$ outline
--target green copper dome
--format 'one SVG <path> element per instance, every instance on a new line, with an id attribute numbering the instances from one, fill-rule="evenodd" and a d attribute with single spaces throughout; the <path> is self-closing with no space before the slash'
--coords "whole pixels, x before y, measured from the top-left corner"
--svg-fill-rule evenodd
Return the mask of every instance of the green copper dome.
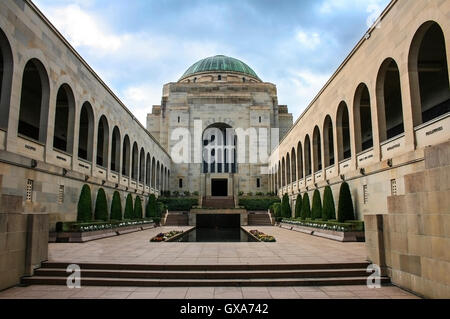
<path id="1" fill-rule="evenodd" d="M 259 80 L 259 78 L 253 70 L 246 64 L 240 60 L 222 55 L 217 55 L 217 56 L 206 58 L 197 62 L 188 69 L 181 78 L 180 80 L 198 73 L 209 72 L 235 72 L 245 74 L 249 76 L 253 77 Z"/>

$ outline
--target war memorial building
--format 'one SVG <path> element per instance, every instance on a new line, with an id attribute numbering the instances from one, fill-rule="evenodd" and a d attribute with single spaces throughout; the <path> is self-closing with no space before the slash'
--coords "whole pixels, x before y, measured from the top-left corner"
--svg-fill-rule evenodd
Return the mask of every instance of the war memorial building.
<path id="1" fill-rule="evenodd" d="M 212 202 L 219 209 L 238 209 L 239 194 L 273 193 L 281 197 L 287 193 L 293 208 L 298 194 L 312 193 L 330 186 L 337 201 L 340 184 L 345 181 L 349 184 L 357 218 L 365 223 L 365 243 L 368 260 L 378 265 L 394 284 L 424 296 L 434 298 L 450 297 L 450 100 L 448 59 L 450 52 L 450 1 L 392 0 L 377 22 L 358 43 L 295 123 L 286 105 L 279 105 L 276 84 L 264 82 L 249 65 L 235 58 L 219 55 L 198 61 L 162 88 L 161 105 L 152 106 L 145 128 L 30 0 L 4 0 L 0 4 L 0 290 L 16 285 L 24 275 L 31 275 L 48 257 L 49 234 L 55 231 L 57 221 L 76 221 L 78 200 L 82 186 L 88 184 L 93 194 L 103 187 L 109 200 L 118 190 L 124 204 L 127 195 L 140 196 L 145 204 L 150 194 L 161 195 L 168 191 L 193 194 L 199 198 L 199 207 L 189 215 L 189 222 L 195 225 L 195 216 Z M 251 141 L 246 134 L 252 131 L 263 132 L 268 152 L 268 160 L 252 162 Z M 197 151 L 185 153 L 175 151 L 182 132 L 189 133 L 188 149 Z M 241 213 L 241 224 L 248 224 L 247 211 Z M 246 147 L 240 155 L 239 143 Z"/>

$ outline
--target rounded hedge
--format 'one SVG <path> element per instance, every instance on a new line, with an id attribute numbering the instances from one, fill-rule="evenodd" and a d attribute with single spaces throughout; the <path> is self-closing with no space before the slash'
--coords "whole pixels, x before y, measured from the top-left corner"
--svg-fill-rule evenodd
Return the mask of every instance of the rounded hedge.
<path id="1" fill-rule="evenodd" d="M 310 202 L 308 193 L 305 193 L 303 197 L 302 207 L 301 214 L 301 219 L 305 220 L 306 218 L 310 218 L 311 216 Z"/>
<path id="2" fill-rule="evenodd" d="M 137 195 L 135 199 L 134 210 L 134 219 L 142 219 L 143 217 L 143 212 L 141 198 L 138 196 Z"/>
<path id="3" fill-rule="evenodd" d="M 273 196 L 266 197 L 260 196 L 262 197 L 245 197 L 239 198 L 239 206 L 243 206 L 246 210 L 253 211 L 260 211 L 267 210 L 275 203 L 280 201 L 281 200 L 277 197 L 271 197 Z"/>
<path id="4" fill-rule="evenodd" d="M 147 218 L 151 218 L 156 217 L 157 211 L 156 202 L 156 198 L 154 194 L 150 194 L 147 205 L 146 206 L 146 216 Z"/>
<path id="5" fill-rule="evenodd" d="M 325 220 L 335 220 L 336 218 L 335 206 L 333 194 L 330 186 L 326 186 L 324 192 L 323 204 L 322 213 L 322 219 Z"/>
<path id="6" fill-rule="evenodd" d="M 338 220 L 339 222 L 343 222 L 351 220 L 355 220 L 355 217 L 353 204 L 350 189 L 348 183 L 344 182 L 341 186 L 340 190 L 338 208 Z"/>
<path id="7" fill-rule="evenodd" d="M 317 219 L 322 219 L 322 205 L 320 191 L 316 189 L 313 194 L 313 201 L 311 213 L 311 218 L 314 219 L 319 220 Z"/>
<path id="8" fill-rule="evenodd" d="M 126 202 L 124 215 L 124 219 L 129 220 L 133 219 L 134 215 L 133 206 L 133 202 L 131 194 L 128 194 L 127 199 L 126 197 Z"/>
<path id="9" fill-rule="evenodd" d="M 288 194 L 284 194 L 283 196 L 281 205 L 282 215 L 281 217 L 287 218 L 291 218 L 292 216 L 292 212 L 289 201 L 289 198 Z"/>
<path id="10" fill-rule="evenodd" d="M 108 214 L 107 201 L 106 194 L 103 188 L 100 188 L 97 193 L 96 203 L 94 217 L 95 215 L 95 220 L 100 221 L 108 221 Z"/>
<path id="11" fill-rule="evenodd" d="M 301 218 L 302 201 L 302 197 L 300 193 L 297 196 L 295 207 L 295 218 Z"/>
<path id="12" fill-rule="evenodd" d="M 122 212 L 122 208 L 120 194 L 118 191 L 115 191 L 113 195 L 111 207 L 111 214 L 110 219 L 113 220 L 121 220 L 123 219 Z"/>
<path id="13" fill-rule="evenodd" d="M 87 222 L 92 221 L 92 206 L 91 191 L 89 185 L 85 184 L 82 188 L 78 203 L 77 210 L 77 221 L 80 222 Z"/>

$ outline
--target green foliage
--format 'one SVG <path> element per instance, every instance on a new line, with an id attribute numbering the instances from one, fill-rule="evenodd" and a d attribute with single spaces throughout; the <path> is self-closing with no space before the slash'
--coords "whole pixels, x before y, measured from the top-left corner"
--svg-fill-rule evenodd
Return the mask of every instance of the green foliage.
<path id="1" fill-rule="evenodd" d="M 156 198 L 154 194 L 150 194 L 147 205 L 146 206 L 146 216 L 147 218 L 151 218 L 156 217 L 157 210 L 156 203 Z"/>
<path id="2" fill-rule="evenodd" d="M 77 221 L 80 222 L 88 222 L 92 220 L 92 206 L 91 191 L 89 185 L 85 184 L 82 188 L 78 203 L 77 212 Z"/>
<path id="3" fill-rule="evenodd" d="M 313 196 L 313 201 L 311 213 L 311 217 L 316 220 L 322 218 L 322 205 L 320 192 L 319 190 L 315 190 Z"/>
<path id="4" fill-rule="evenodd" d="M 122 208 L 120 195 L 118 191 L 115 191 L 113 195 L 111 207 L 111 214 L 110 219 L 113 220 L 117 220 L 119 221 L 123 219 L 122 212 Z"/>
<path id="5" fill-rule="evenodd" d="M 288 194 L 284 194 L 282 200 L 281 208 L 282 210 L 282 217 L 287 218 L 291 218 L 292 216 L 292 211 L 289 202 L 289 198 Z"/>
<path id="6" fill-rule="evenodd" d="M 311 218 L 310 202 L 308 193 L 305 193 L 303 197 L 302 207 L 301 214 L 301 219 L 306 220 L 304 219 Z"/>
<path id="7" fill-rule="evenodd" d="M 333 194 L 330 186 L 326 186 L 324 192 L 323 206 L 322 213 L 322 219 L 325 220 L 332 220 L 336 219 L 335 205 L 334 202 Z"/>
<path id="8" fill-rule="evenodd" d="M 187 211 L 191 210 L 193 206 L 197 206 L 198 204 L 198 198 L 196 197 L 172 198 L 160 197 L 157 202 L 160 202 L 167 206 L 168 211 Z"/>
<path id="9" fill-rule="evenodd" d="M 302 201 L 302 197 L 300 193 L 297 196 L 295 208 L 295 218 L 301 218 Z"/>
<path id="10" fill-rule="evenodd" d="M 108 221 L 108 215 L 107 200 L 105 192 L 103 188 L 100 188 L 98 191 L 96 201 L 95 210 L 94 217 L 95 215 L 95 220 L 102 221 Z"/>
<path id="11" fill-rule="evenodd" d="M 134 206 L 134 219 L 142 219 L 143 217 L 143 212 L 141 198 L 138 196 L 136 196 Z"/>
<path id="12" fill-rule="evenodd" d="M 278 218 L 276 217 L 282 217 L 281 214 L 281 204 L 282 203 L 278 202 L 272 205 L 274 216 L 274 217 Z"/>
<path id="13" fill-rule="evenodd" d="M 280 202 L 280 199 L 277 197 L 260 197 L 256 198 L 248 197 L 241 197 L 243 198 L 239 198 L 239 206 L 241 206 L 250 211 L 260 211 L 267 210 L 275 203 Z"/>
<path id="14" fill-rule="evenodd" d="M 340 190 L 338 208 L 338 221 L 341 222 L 355 220 L 354 208 L 353 205 L 350 189 L 348 183 L 344 182 L 341 186 Z"/>
<path id="15" fill-rule="evenodd" d="M 124 215 L 124 219 L 129 220 L 133 219 L 134 215 L 133 208 L 133 202 L 131 194 L 128 194 L 127 199 L 126 197 L 126 202 Z"/>

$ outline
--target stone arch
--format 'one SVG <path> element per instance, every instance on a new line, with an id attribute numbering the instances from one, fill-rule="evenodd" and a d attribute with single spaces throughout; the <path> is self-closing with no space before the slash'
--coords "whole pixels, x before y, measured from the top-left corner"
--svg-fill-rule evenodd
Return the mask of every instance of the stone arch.
<path id="1" fill-rule="evenodd" d="M 125 135 L 123 142 L 122 153 L 122 175 L 129 177 L 130 177 L 130 163 L 131 145 L 130 140 L 128 135 Z"/>
<path id="2" fill-rule="evenodd" d="M 156 188 L 156 161 L 154 156 L 152 159 L 151 170 L 152 168 L 151 183 L 151 187 Z"/>
<path id="3" fill-rule="evenodd" d="M 18 134 L 45 144 L 46 141 L 48 116 L 49 107 L 50 85 L 47 71 L 39 59 L 33 58 L 26 63 L 23 73 L 19 116 Z"/>
<path id="4" fill-rule="evenodd" d="M 132 156 L 131 177 L 132 179 L 137 181 L 139 176 L 138 175 L 139 168 L 138 163 L 139 157 L 138 159 L 139 153 L 137 142 L 134 142 L 133 145 L 132 152 Z"/>
<path id="5" fill-rule="evenodd" d="M 62 84 L 59 89 L 57 94 L 56 101 L 54 125 L 54 130 L 53 147 L 61 151 L 71 154 L 73 153 L 75 109 L 75 100 L 73 91 L 68 84 Z"/>
<path id="6" fill-rule="evenodd" d="M 311 144 L 309 135 L 306 135 L 304 145 L 304 155 L 305 157 L 304 161 L 305 173 L 306 177 L 310 176 L 312 173 L 311 151 Z"/>
<path id="7" fill-rule="evenodd" d="M 294 146 L 291 151 L 291 178 L 292 182 L 298 181 L 297 180 L 297 165 L 296 160 L 297 160 L 295 148 Z"/>
<path id="8" fill-rule="evenodd" d="M 7 129 L 8 127 L 9 112 L 10 108 L 11 94 L 12 82 L 14 66 L 13 56 L 10 44 L 7 37 L 4 32 L 0 28 L 0 128 Z"/>
<path id="9" fill-rule="evenodd" d="M 81 109 L 79 123 L 79 132 L 78 157 L 87 161 L 93 161 L 93 148 L 94 126 L 94 114 L 92 106 L 89 102 L 85 102 Z"/>
<path id="10" fill-rule="evenodd" d="M 286 155 L 286 180 L 288 186 L 291 182 L 291 161 L 289 151 Z"/>
<path id="11" fill-rule="evenodd" d="M 105 115 L 102 115 L 98 123 L 97 140 L 97 165 L 101 166 L 102 167 L 107 167 L 108 160 L 109 144 L 109 126 L 108 121 Z"/>
<path id="12" fill-rule="evenodd" d="M 337 113 L 337 125 L 336 123 L 337 130 L 337 134 L 338 146 L 337 144 L 338 152 L 338 162 L 346 159 L 351 158 L 352 155 L 350 139 L 350 128 L 349 115 L 347 105 L 343 100 L 339 105 Z"/>
<path id="13" fill-rule="evenodd" d="M 144 148 L 141 148 L 140 152 L 139 165 L 139 181 L 140 183 L 144 183 L 145 181 L 145 153 Z"/>
<path id="14" fill-rule="evenodd" d="M 315 173 L 322 170 L 322 152 L 321 139 L 321 135 L 320 130 L 318 126 L 315 126 L 313 133 L 313 163 L 314 173 Z"/>
<path id="15" fill-rule="evenodd" d="M 121 148 L 120 150 L 121 144 L 121 137 L 119 127 L 115 126 L 112 132 L 111 154 L 111 170 L 118 173 L 120 172 L 120 160 Z"/>
<path id="16" fill-rule="evenodd" d="M 329 167 L 334 165 L 335 163 L 334 148 L 334 137 L 332 120 L 330 115 L 327 115 L 324 121 L 323 131 L 324 151 L 324 158 L 325 164 L 324 162 L 325 167 Z"/>
<path id="17" fill-rule="evenodd" d="M 365 83 L 360 83 L 357 88 L 355 94 L 354 99 L 353 110 L 354 130 L 356 146 L 356 150 L 355 150 L 357 154 L 361 152 L 369 149 L 373 147 L 373 134 L 372 125 L 371 104 L 371 100 L 369 90 Z"/>
<path id="18" fill-rule="evenodd" d="M 411 95 L 411 102 L 413 110 L 413 120 L 414 126 L 430 121 L 446 113 L 450 112 L 450 95 L 448 65 L 445 38 L 442 28 L 436 21 L 428 21 L 421 25 L 414 36 L 409 52 L 408 65 L 410 79 Z"/>
<path id="19" fill-rule="evenodd" d="M 145 178 L 145 182 L 146 186 L 150 187 L 151 185 L 151 158 L 150 153 L 147 153 L 146 160 L 146 166 L 145 173 L 146 171 Z"/>
<path id="20" fill-rule="evenodd" d="M 302 144 L 300 140 L 297 145 L 297 163 L 298 179 L 300 180 L 304 178 L 303 161 L 303 153 Z"/>
<path id="21" fill-rule="evenodd" d="M 282 160 L 282 164 L 281 165 L 282 169 L 281 174 L 282 183 L 281 186 L 284 187 L 286 186 L 286 166 L 285 159 L 283 156 Z"/>
<path id="22" fill-rule="evenodd" d="M 160 190 L 160 163 L 158 159 L 156 166 L 156 189 L 159 190 Z"/>

